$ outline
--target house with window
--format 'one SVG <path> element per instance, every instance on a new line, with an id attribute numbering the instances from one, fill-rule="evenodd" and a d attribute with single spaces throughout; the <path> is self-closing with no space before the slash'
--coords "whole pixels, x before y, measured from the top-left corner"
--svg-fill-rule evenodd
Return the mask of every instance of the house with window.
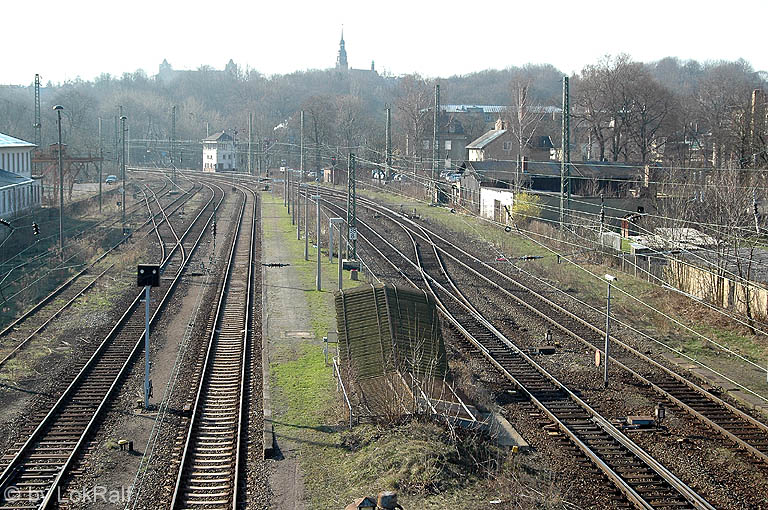
<path id="1" fill-rule="evenodd" d="M 203 172 L 235 171 L 237 167 L 237 162 L 235 152 L 235 142 L 232 136 L 223 131 L 203 139 Z"/>
<path id="2" fill-rule="evenodd" d="M 41 202 L 41 187 L 40 182 L 32 179 L 31 170 L 32 151 L 37 147 L 32 143 L 16 138 L 6 134 L 0 133 L 0 217 L 7 218 L 40 206 Z"/>
<path id="3" fill-rule="evenodd" d="M 466 158 L 466 150 L 467 136 L 461 123 L 456 119 L 441 115 L 439 120 L 440 128 L 437 134 L 438 152 L 438 157 L 440 161 L 440 169 L 449 172 L 455 171 L 458 167 Z M 428 136 L 422 139 L 422 147 L 423 153 L 427 159 L 431 159 L 432 155 L 432 143 L 433 141 L 432 128 L 424 129 Z"/>
<path id="4" fill-rule="evenodd" d="M 521 156 L 519 142 L 513 131 L 507 125 L 508 121 L 498 118 L 493 129 L 485 133 L 467 145 L 468 161 L 515 160 Z M 550 154 L 554 146 L 550 136 L 533 133 L 524 145 L 523 150 L 523 155 L 534 161 L 545 161 L 550 159 Z"/>

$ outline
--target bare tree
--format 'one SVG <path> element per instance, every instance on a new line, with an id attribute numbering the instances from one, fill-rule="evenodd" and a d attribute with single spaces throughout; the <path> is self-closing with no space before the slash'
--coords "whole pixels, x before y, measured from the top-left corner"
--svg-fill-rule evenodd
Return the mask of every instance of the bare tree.
<path id="1" fill-rule="evenodd" d="M 530 81 L 518 79 L 510 83 L 512 103 L 507 110 L 506 121 L 517 145 L 517 155 L 518 163 L 514 178 L 514 187 L 519 190 L 521 185 L 520 164 L 520 158 L 528 155 L 530 143 L 537 132 L 541 123 L 546 115 L 541 105 L 534 101 L 529 93 L 530 87 Z"/>

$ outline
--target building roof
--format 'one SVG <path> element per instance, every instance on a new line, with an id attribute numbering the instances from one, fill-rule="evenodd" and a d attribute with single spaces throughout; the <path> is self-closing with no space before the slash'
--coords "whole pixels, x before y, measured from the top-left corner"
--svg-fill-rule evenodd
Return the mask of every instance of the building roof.
<path id="1" fill-rule="evenodd" d="M 203 139 L 203 141 L 216 142 L 233 141 L 233 138 L 225 132 L 223 131 L 218 133 L 214 134 Z"/>
<path id="2" fill-rule="evenodd" d="M 447 104 L 441 106 L 441 109 L 447 113 L 501 113 L 506 111 L 508 107 L 501 105 L 481 105 L 459 104 Z M 553 106 L 537 106 L 533 105 L 528 107 L 531 110 L 537 113 L 560 113 L 563 109 Z"/>
<path id="3" fill-rule="evenodd" d="M 637 165 L 615 162 L 571 161 L 571 176 L 576 177 L 602 179 L 621 179 L 630 180 L 638 178 L 640 171 Z M 516 161 L 491 160 L 483 161 L 468 161 L 462 166 L 475 172 L 481 177 L 480 182 L 504 180 L 508 179 L 500 179 L 498 175 L 506 173 L 510 175 L 518 169 Z M 552 177 L 559 178 L 562 164 L 558 161 L 525 161 L 523 174 L 529 177 L 547 178 Z"/>
<path id="4" fill-rule="evenodd" d="M 0 169 L 0 188 L 8 186 L 28 183 L 33 181 L 32 179 L 16 173 L 10 172 Z"/>
<path id="5" fill-rule="evenodd" d="M 466 146 L 466 149 L 482 149 L 498 138 L 506 133 L 507 131 L 505 128 L 500 130 L 492 130 L 487 132 L 476 139 Z"/>
<path id="6" fill-rule="evenodd" d="M 19 139 L 3 133 L 0 133 L 0 148 L 25 147 L 32 148 L 37 146 L 32 143 Z"/>

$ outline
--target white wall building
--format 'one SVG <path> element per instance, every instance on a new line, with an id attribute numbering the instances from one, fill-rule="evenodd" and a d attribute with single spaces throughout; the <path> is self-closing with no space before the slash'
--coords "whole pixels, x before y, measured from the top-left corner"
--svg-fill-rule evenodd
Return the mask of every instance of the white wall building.
<path id="1" fill-rule="evenodd" d="M 480 215 L 504 224 L 509 224 L 507 209 L 511 212 L 514 201 L 514 195 L 513 190 L 482 187 L 480 189 Z"/>
<path id="2" fill-rule="evenodd" d="M 31 143 L 0 133 L 0 217 L 10 217 L 24 211 L 41 206 L 41 182 L 31 179 L 31 166 L 32 152 L 36 146 Z"/>
<path id="3" fill-rule="evenodd" d="M 203 171 L 208 172 L 214 172 L 227 170 L 231 171 L 235 170 L 237 165 L 233 138 L 225 132 L 221 132 L 203 139 Z"/>

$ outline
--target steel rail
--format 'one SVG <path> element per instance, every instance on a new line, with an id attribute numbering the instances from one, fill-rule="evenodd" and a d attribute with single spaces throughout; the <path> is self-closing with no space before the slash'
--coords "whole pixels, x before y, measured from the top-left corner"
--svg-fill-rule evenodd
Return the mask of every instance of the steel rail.
<path id="1" fill-rule="evenodd" d="M 208 343 L 190 420 L 185 439 L 182 456 L 177 475 L 170 507 L 172 509 L 183 507 L 187 500 L 188 492 L 199 497 L 231 497 L 229 508 L 236 509 L 238 504 L 240 455 L 245 391 L 246 356 L 250 334 L 250 311 L 252 295 L 253 253 L 255 243 L 256 195 L 250 190 L 254 197 L 248 245 L 248 264 L 245 297 L 245 303 L 233 302 L 238 294 L 229 288 L 236 268 L 235 261 L 240 243 L 248 195 L 240 189 L 243 197 L 231 243 L 225 272 L 214 315 L 214 323 Z M 236 312 L 243 306 L 243 328 L 241 332 L 238 383 L 239 390 L 234 436 L 229 446 L 233 451 L 233 457 L 231 473 L 219 476 L 218 481 L 203 480 L 195 483 L 220 483 L 214 486 L 204 485 L 189 487 L 188 469 L 193 470 L 192 466 L 187 466 L 194 454 L 192 450 L 198 446 L 195 436 L 199 431 L 199 422 L 202 418 L 204 405 L 210 403 L 207 399 L 207 390 L 214 384 L 219 385 L 226 384 L 214 378 L 214 365 L 220 341 L 224 332 L 223 320 L 227 310 L 234 306 Z M 225 364 L 227 358 L 233 355 L 231 351 L 221 353 Z M 218 464 L 216 473 L 229 471 L 226 467 Z M 231 477 L 231 486 L 221 485 L 222 481 Z M 218 442 L 220 448 L 229 442 L 225 436 L 224 440 Z M 206 493 L 205 490 L 222 492 Z M 223 506 L 211 502 L 211 506 Z M 189 476 L 202 474 L 193 472 Z M 226 462 L 226 458 L 219 461 Z"/>
<path id="2" fill-rule="evenodd" d="M 24 457 L 51 424 L 55 415 L 71 398 L 77 388 L 95 363 L 107 349 L 117 334 L 125 325 L 140 301 L 143 292 L 139 292 L 118 321 L 54 405 L 0 474 L 0 489 L 6 488 L 19 468 Z M 53 502 L 52 498 L 63 477 L 64 473 L 68 470 L 93 427 L 98 417 L 109 400 L 128 367 L 143 345 L 143 332 L 133 344 L 120 368 L 90 419 L 61 467 L 53 465 L 56 473 L 39 508 L 46 508 Z M 181 268 L 158 305 L 149 324 L 155 324 L 183 274 L 183 268 Z M 215 198 L 215 193 L 208 202 L 200 211 L 185 233 L 184 238 L 199 224 L 199 220 Z M 198 247 L 212 216 L 211 214 L 194 243 L 193 251 Z M 169 262 L 177 248 L 175 248 L 162 264 L 165 265 Z M 4 501 L 0 495 L 0 505 Z"/>
<path id="3" fill-rule="evenodd" d="M 631 502 L 640 508 L 655 508 L 647 501 L 580 438 L 542 402 L 529 391 L 524 383 L 513 376 L 482 343 L 477 340 L 451 312 L 439 296 L 438 289 L 450 297 L 484 328 L 490 332 L 509 349 L 524 360 L 540 374 L 592 416 L 595 423 L 611 437 L 634 455 L 663 479 L 695 508 L 711 510 L 713 507 L 646 452 L 629 439 L 598 413 L 510 341 L 477 311 L 459 291 L 459 296 L 451 292 L 425 272 L 421 253 L 415 238 L 402 221 L 391 220 L 405 231 L 412 243 L 417 259 L 415 263 L 376 231 L 358 218 L 358 222 L 373 233 L 406 261 L 417 269 L 437 301 L 442 315 L 448 319 L 485 357 L 511 381 L 529 395 L 533 403 L 567 435 L 577 447 L 605 473 Z M 430 242 L 438 260 L 439 256 L 436 247 Z M 390 258 L 384 259 L 395 265 Z M 406 277 L 413 285 L 413 279 Z"/>
<path id="4" fill-rule="evenodd" d="M 0 361 L 0 369 L 13 358 L 33 339 L 49 325 L 52 321 L 58 317 L 97 283 L 115 264 L 111 264 L 72 296 L 39 326 L 6 354 Z M 111 247 L 90 264 L 53 291 L 11 324 L 0 332 L 0 338 L 14 331 L 28 319 L 39 311 L 53 299 L 61 294 L 70 287 L 73 282 L 82 276 L 128 239 L 130 235 Z M 142 228 L 152 222 L 154 226 L 146 235 L 147 236 L 153 231 L 157 232 L 157 224 L 150 210 L 151 219 L 144 222 L 139 228 Z M 183 196 L 181 196 L 165 207 L 172 207 Z M 180 205 L 175 206 L 171 214 L 179 209 Z M 158 231 L 158 237 L 162 248 L 163 244 Z M 164 248 L 161 255 L 164 260 Z"/>
<path id="5" fill-rule="evenodd" d="M 97 264 L 104 259 L 107 255 L 127 241 L 134 234 L 131 233 L 112 246 L 97 258 L 90 264 L 61 284 L 59 286 L 12 322 L 0 330 L 0 338 L 7 335 L 23 322 L 56 297 L 80 277 Z M 180 195 L 169 206 L 185 197 Z M 150 221 L 148 218 L 139 228 L 146 226 Z M 89 227 L 92 229 L 99 224 Z M 184 194 L 191 192 L 190 190 Z M 138 206 L 133 207 L 138 208 Z"/>
<path id="6" fill-rule="evenodd" d="M 743 435 L 748 436 L 762 435 L 760 446 L 755 446 L 709 417 L 706 411 L 694 408 L 699 402 L 689 403 L 662 386 L 670 383 L 654 381 L 620 361 L 615 354 L 610 361 L 618 367 L 710 428 L 734 443 L 738 447 L 762 462 L 768 463 L 768 425 L 758 420 L 703 388 L 691 380 L 679 374 L 611 334 L 612 344 L 619 346 L 629 355 L 633 356 L 659 370 L 665 375 L 714 405 L 716 409 L 709 411 L 710 416 L 721 417 L 725 423 L 730 424 L 727 416 L 721 416 L 721 412 L 727 413 L 738 419 L 753 430 L 747 429 Z M 405 221 L 424 231 L 459 253 L 461 257 L 456 256 L 443 247 L 440 251 L 470 272 L 534 314 L 583 344 L 604 352 L 599 342 L 591 342 L 549 314 L 510 291 L 469 265 L 466 261 L 472 261 L 529 295 L 534 297 L 548 307 L 587 328 L 603 338 L 604 330 L 590 323 L 534 290 L 479 259 L 445 238 L 408 218 L 404 218 Z M 397 212 L 367 199 L 358 200 L 363 206 L 400 216 Z"/>

